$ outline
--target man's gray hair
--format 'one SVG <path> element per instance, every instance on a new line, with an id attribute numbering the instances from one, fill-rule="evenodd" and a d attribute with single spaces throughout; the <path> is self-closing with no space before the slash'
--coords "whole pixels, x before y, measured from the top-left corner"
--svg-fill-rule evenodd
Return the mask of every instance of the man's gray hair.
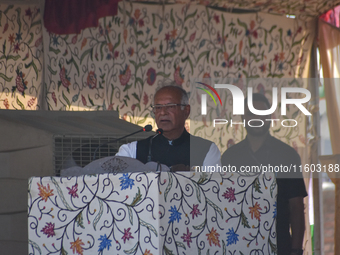
<path id="1" fill-rule="evenodd" d="M 159 87 L 156 91 L 155 95 L 156 95 L 158 91 L 164 89 L 164 88 L 171 89 L 177 89 L 181 94 L 182 95 L 181 100 L 181 104 L 186 105 L 190 104 L 189 103 L 189 98 L 187 93 L 183 88 L 179 86 L 173 81 L 169 82 L 163 82 L 163 86 Z"/>

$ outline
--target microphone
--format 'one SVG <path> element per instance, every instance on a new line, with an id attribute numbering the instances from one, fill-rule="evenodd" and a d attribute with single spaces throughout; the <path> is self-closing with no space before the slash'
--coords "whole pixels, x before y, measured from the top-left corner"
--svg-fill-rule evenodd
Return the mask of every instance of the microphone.
<path id="1" fill-rule="evenodd" d="M 147 158 L 147 162 L 150 162 L 152 157 L 151 149 L 152 147 L 152 143 L 153 139 L 159 135 L 162 135 L 163 133 L 163 129 L 160 128 L 156 130 L 156 134 L 150 139 L 149 148 L 149 153 Z"/>
<path id="2" fill-rule="evenodd" d="M 96 149 L 93 156 L 93 160 L 97 159 L 96 158 L 96 154 L 99 148 L 105 145 L 109 145 L 108 144 L 116 142 L 125 138 L 131 136 L 140 132 L 148 132 L 152 130 L 152 125 L 145 125 L 147 126 L 143 126 L 145 127 L 139 130 L 124 136 L 116 139 L 112 141 L 105 143 L 99 145 Z"/>

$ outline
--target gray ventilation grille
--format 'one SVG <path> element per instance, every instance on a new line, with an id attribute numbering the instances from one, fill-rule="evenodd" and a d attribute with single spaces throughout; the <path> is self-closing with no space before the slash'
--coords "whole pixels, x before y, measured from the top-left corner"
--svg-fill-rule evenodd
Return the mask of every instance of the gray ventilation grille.
<path id="1" fill-rule="evenodd" d="M 92 136 L 66 135 L 54 136 L 54 170 L 56 175 L 59 176 L 60 174 L 60 170 L 68 168 L 74 166 L 79 166 L 83 167 L 93 161 L 95 150 L 96 152 L 95 158 L 97 159 L 110 156 L 114 156 L 117 152 L 120 146 L 123 144 L 142 139 L 137 137 L 126 138 L 117 142 L 112 142 L 121 136 L 109 135 Z M 97 147 L 99 149 L 96 151 Z"/>

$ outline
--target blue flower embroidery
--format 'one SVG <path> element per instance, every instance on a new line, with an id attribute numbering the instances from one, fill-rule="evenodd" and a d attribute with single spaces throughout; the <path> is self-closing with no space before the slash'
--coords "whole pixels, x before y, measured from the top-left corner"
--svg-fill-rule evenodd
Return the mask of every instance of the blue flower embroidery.
<path id="1" fill-rule="evenodd" d="M 171 223 L 177 220 L 178 223 L 181 218 L 181 214 L 183 214 L 179 212 L 176 208 L 176 206 L 172 207 L 171 205 L 171 209 L 168 211 L 171 212 L 170 219 L 169 217 L 169 222 L 167 223 Z"/>
<path id="2" fill-rule="evenodd" d="M 118 179 L 121 180 L 121 185 L 120 183 L 121 189 L 122 190 L 124 190 L 129 188 L 129 186 L 131 190 L 133 185 L 134 187 L 134 180 L 130 178 L 129 177 L 127 173 L 126 174 L 122 174 L 124 175 Z"/>
<path id="3" fill-rule="evenodd" d="M 111 245 L 112 240 L 109 240 L 106 235 L 106 233 L 103 237 L 102 234 L 98 240 L 101 241 L 99 246 L 99 250 L 98 251 L 100 252 L 104 250 L 106 247 L 109 251 L 109 249 Z"/>
<path id="4" fill-rule="evenodd" d="M 228 246 L 234 243 L 235 244 L 237 243 L 238 239 L 238 237 L 239 235 L 235 233 L 233 227 L 232 229 L 228 229 L 228 232 L 225 234 L 229 235 L 227 237 L 227 246 Z"/>
<path id="5" fill-rule="evenodd" d="M 274 206 L 273 218 L 276 218 L 277 212 L 277 202 L 275 202 L 273 206 Z"/>
<path id="6" fill-rule="evenodd" d="M 283 63 L 281 63 L 283 62 L 279 63 L 278 68 L 281 72 L 283 69 Z"/>
<path id="7" fill-rule="evenodd" d="M 287 36 L 292 36 L 292 31 L 289 29 L 287 32 Z"/>

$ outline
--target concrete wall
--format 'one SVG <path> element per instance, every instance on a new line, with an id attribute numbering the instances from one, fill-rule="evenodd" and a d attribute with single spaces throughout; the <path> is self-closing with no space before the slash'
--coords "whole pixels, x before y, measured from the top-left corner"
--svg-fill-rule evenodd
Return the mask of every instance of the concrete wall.
<path id="1" fill-rule="evenodd" d="M 0 250 L 2 255 L 13 254 L 28 254 L 28 250 L 27 203 L 28 178 L 31 176 L 45 176 L 53 174 L 53 142 L 51 133 L 28 126 L 20 122 L 8 120 L 1 118 L 0 135 L 1 139 L 0 148 L 0 199 L 1 203 L 0 210 Z"/>
<path id="2" fill-rule="evenodd" d="M 54 176 L 54 135 L 76 134 L 85 135 L 101 134 L 99 133 L 123 135 L 142 129 L 140 127 L 119 119 L 117 112 L 61 112 L 39 111 L 22 111 L 0 110 L 0 226 L 0 255 L 15 255 L 28 254 L 28 223 L 27 219 L 28 179 L 33 176 Z M 145 137 L 151 134 L 144 134 Z"/>

